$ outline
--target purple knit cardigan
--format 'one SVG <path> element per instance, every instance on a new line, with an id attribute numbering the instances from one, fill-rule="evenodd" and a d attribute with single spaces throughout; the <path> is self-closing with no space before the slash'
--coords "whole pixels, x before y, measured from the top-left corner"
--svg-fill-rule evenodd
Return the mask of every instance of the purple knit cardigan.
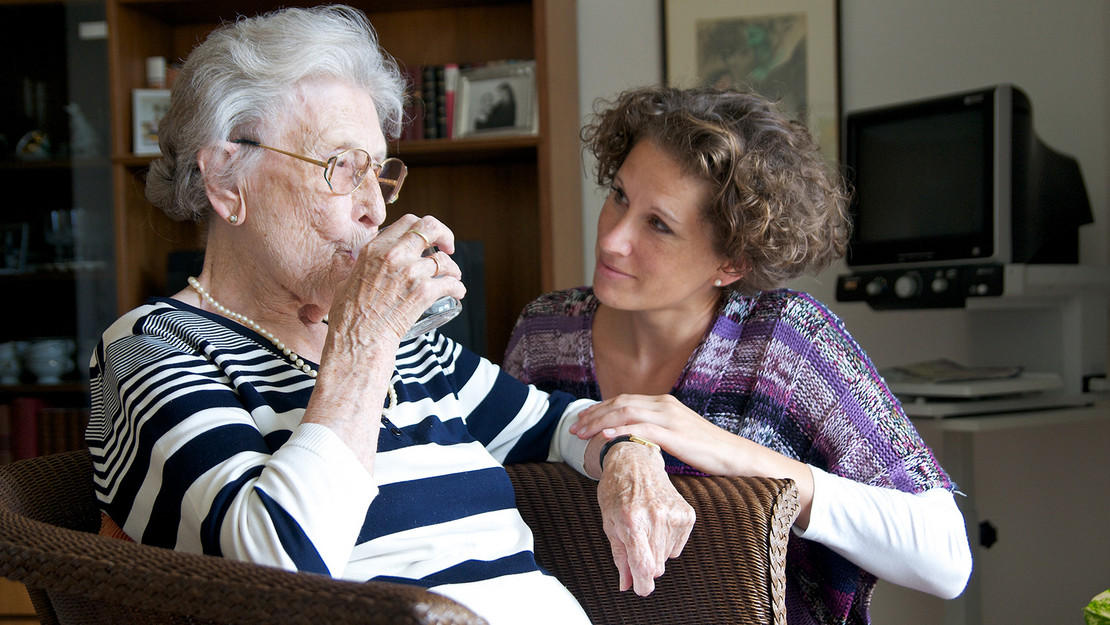
<path id="1" fill-rule="evenodd" d="M 712 327 L 691 358 L 671 394 L 716 425 L 827 472 L 868 484 L 916 493 L 935 487 L 955 488 L 861 348 L 846 331 L 841 320 L 808 294 L 778 289 L 747 297 L 731 291 L 725 298 Z M 544 390 L 562 390 L 580 397 L 600 398 L 593 361 L 592 322 L 599 303 L 590 288 L 582 287 L 542 296 L 524 308 L 510 340 L 503 367 L 509 373 Z M 822 545 L 794 536 L 789 542 L 787 558 L 787 610 L 790 624 L 869 623 L 868 609 L 876 578 Z M 675 458 L 665 455 L 669 473 L 698 473 Z"/>

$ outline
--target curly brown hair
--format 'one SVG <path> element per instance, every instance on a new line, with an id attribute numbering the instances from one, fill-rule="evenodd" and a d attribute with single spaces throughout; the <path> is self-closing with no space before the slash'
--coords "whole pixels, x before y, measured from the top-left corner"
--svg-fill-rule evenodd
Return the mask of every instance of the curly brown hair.
<path id="1" fill-rule="evenodd" d="M 610 102 L 600 101 L 590 124 L 582 130 L 582 139 L 597 160 L 596 178 L 600 185 L 610 187 L 616 174 L 635 144 L 646 138 L 681 163 L 688 174 L 708 180 L 717 190 L 710 204 L 702 208 L 702 218 L 711 224 L 716 252 L 729 261 L 741 277 L 731 287 L 745 294 L 780 287 L 784 282 L 808 272 L 817 273 L 845 254 L 849 238 L 848 195 L 842 178 L 826 160 L 806 127 L 781 112 L 774 103 L 756 94 L 712 88 L 685 89 L 650 87 L 626 91 Z"/>

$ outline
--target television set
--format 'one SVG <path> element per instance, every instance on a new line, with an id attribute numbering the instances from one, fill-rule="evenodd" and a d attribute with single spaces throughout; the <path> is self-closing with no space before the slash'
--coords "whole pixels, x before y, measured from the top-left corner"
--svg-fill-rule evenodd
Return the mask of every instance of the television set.
<path id="1" fill-rule="evenodd" d="M 1077 160 L 1048 146 L 1034 133 L 1031 102 L 1022 90 L 1007 83 L 977 90 L 850 112 L 845 119 L 844 166 L 850 190 L 853 233 L 846 261 L 853 274 L 838 277 L 837 300 L 866 302 L 876 309 L 962 307 L 968 297 L 1002 295 L 1005 265 L 1078 263 L 1078 227 L 1092 221 L 1089 199 Z"/>

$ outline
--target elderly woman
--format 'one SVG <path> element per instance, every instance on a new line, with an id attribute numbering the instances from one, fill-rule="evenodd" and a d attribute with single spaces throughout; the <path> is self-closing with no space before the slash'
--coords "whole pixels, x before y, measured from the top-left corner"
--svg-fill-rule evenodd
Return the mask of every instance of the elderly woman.
<path id="1" fill-rule="evenodd" d="M 670 473 L 790 477 L 798 484 L 802 506 L 787 553 L 787 606 L 789 623 L 866 623 L 876 577 L 948 598 L 961 593 L 972 565 L 964 523 L 951 492 L 954 487 L 864 353 L 832 312 L 808 295 L 780 288 L 787 279 L 825 267 L 845 251 L 848 232 L 845 192 L 805 128 L 756 95 L 710 89 L 645 89 L 624 92 L 583 133 L 597 161 L 598 181 L 610 190 L 599 217 L 593 286 L 545 295 L 526 307 L 510 340 L 505 370 L 547 391 L 565 390 L 582 397 L 613 398 L 628 411 L 584 409 L 573 429 L 580 437 L 637 435 L 662 445 Z"/>
<path id="2" fill-rule="evenodd" d="M 501 462 L 559 459 L 596 478 L 621 573 L 647 593 L 667 558 L 679 553 L 693 523 L 692 511 L 669 485 L 659 452 L 643 445 L 616 445 L 599 468 L 605 437 L 586 442 L 568 431 L 584 402 L 525 386 L 435 331 L 406 341 L 402 338 L 423 310 L 441 297 L 465 295 L 449 229 L 433 218 L 406 215 L 384 229 L 385 205 L 397 198 L 406 173 L 402 162 L 387 156 L 387 139 L 398 136 L 404 86 L 395 63 L 380 50 L 366 16 L 346 6 L 286 10 L 223 25 L 190 55 L 175 85 L 170 110 L 159 128 L 163 158 L 153 163 L 147 181 L 147 198 L 175 218 L 204 221 L 208 231 L 203 271 L 172 298 L 155 298 L 108 327 L 91 361 L 94 413 L 86 435 L 95 462 L 97 495 L 105 513 L 131 537 L 144 543 L 356 580 L 380 579 L 420 585 L 450 596 L 494 623 L 579 623 L 587 620 L 572 596 L 533 561 L 531 534 L 514 507 L 514 494 Z M 656 523 L 632 523 L 649 515 Z"/>

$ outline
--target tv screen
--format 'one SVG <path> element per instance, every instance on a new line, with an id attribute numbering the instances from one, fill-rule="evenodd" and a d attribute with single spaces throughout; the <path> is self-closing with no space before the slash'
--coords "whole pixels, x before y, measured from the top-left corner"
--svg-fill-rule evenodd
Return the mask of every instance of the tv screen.
<path id="1" fill-rule="evenodd" d="M 966 108 L 948 113 L 939 113 L 899 120 L 878 121 L 860 128 L 857 187 L 860 191 L 857 206 L 865 211 L 858 213 L 857 234 L 860 240 L 873 243 L 888 243 L 955 236 L 973 236 L 984 231 L 989 217 L 984 210 L 991 198 L 991 135 L 984 111 Z M 882 210 L 890 206 L 898 206 L 900 210 Z M 872 206 L 879 210 L 867 211 Z"/>
<path id="2" fill-rule="evenodd" d="M 850 114 L 846 125 L 848 178 L 853 188 L 854 239 L 847 259 L 850 265 L 869 265 L 910 262 L 991 259 L 998 252 L 995 238 L 997 199 L 995 163 L 997 157 L 994 98 L 990 94 L 974 93 Z"/>

